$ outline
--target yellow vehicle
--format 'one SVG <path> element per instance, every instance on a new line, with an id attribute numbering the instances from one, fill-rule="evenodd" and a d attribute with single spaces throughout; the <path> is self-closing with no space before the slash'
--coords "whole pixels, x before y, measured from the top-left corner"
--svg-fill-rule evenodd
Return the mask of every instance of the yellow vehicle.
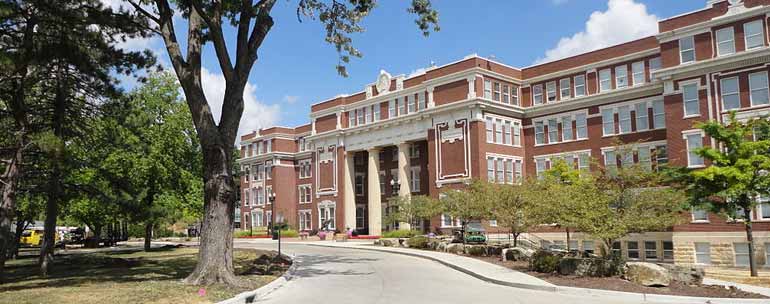
<path id="1" fill-rule="evenodd" d="M 43 238 L 44 233 L 44 229 L 31 229 L 23 231 L 20 241 L 21 246 L 41 246 Z M 58 242 L 58 230 L 54 237 L 55 242 Z"/>

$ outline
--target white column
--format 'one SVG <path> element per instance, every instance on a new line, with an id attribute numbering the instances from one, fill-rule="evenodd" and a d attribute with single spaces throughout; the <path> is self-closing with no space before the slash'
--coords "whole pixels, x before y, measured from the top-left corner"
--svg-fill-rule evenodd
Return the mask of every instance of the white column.
<path id="1" fill-rule="evenodd" d="M 427 88 L 428 95 L 427 108 L 431 108 L 435 107 L 435 103 L 433 97 L 434 86 L 433 88 L 432 86 Z"/>
<path id="2" fill-rule="evenodd" d="M 354 182 L 355 177 L 354 168 L 354 152 L 346 152 L 344 166 L 343 189 L 344 195 L 343 200 L 344 222 L 345 227 L 339 227 L 343 232 L 345 228 L 355 229 L 356 209 L 355 203 Z"/>
<path id="3" fill-rule="evenodd" d="M 382 210 L 380 186 L 379 163 L 379 149 L 373 148 L 368 150 L 368 157 L 367 176 L 368 184 L 367 188 L 368 200 L 368 217 L 369 235 L 381 235 L 382 223 Z"/>
<path id="4" fill-rule="evenodd" d="M 398 179 L 400 187 L 398 195 L 401 197 L 409 197 L 411 194 L 410 182 L 409 175 L 411 166 L 410 165 L 409 151 L 410 143 L 401 143 L 397 145 L 398 151 Z M 412 223 L 400 223 L 398 227 L 402 230 L 407 230 L 411 229 L 410 224 Z"/>
<path id="5" fill-rule="evenodd" d="M 476 97 L 476 93 L 475 84 L 476 77 L 475 75 L 467 78 L 469 91 L 468 92 L 467 98 L 470 99 L 471 99 Z"/>

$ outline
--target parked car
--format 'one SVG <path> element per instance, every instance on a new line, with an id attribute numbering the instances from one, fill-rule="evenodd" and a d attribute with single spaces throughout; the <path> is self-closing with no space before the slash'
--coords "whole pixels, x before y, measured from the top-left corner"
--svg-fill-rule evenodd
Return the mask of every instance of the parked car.
<path id="1" fill-rule="evenodd" d="M 21 236 L 20 243 L 23 246 L 41 246 L 43 240 L 44 230 L 41 228 L 34 229 L 30 229 L 23 231 Z M 55 232 L 54 239 L 57 243 L 59 239 L 59 232 Z"/>

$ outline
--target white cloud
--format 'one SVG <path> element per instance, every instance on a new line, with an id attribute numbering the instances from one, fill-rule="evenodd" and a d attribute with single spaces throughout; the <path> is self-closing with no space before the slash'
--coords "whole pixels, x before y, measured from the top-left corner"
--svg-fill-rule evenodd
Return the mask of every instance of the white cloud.
<path id="1" fill-rule="evenodd" d="M 417 69 L 412 71 L 408 74 L 407 78 L 411 78 L 417 76 L 425 74 L 427 70 L 427 68 L 419 68 Z"/>
<path id="2" fill-rule="evenodd" d="M 297 102 L 299 100 L 299 96 L 291 95 L 287 95 L 283 97 L 283 101 L 289 104 L 293 104 Z"/>
<path id="3" fill-rule="evenodd" d="M 276 104 L 268 105 L 258 100 L 255 95 L 257 87 L 251 83 L 247 83 L 244 92 L 244 110 L 237 134 L 242 135 L 263 127 L 269 127 L 273 126 L 279 121 L 281 113 L 280 106 Z M 214 119 L 218 124 L 221 114 L 222 104 L 225 91 L 225 81 L 224 76 L 220 73 L 213 73 L 203 67 L 201 76 L 204 93 L 211 108 Z"/>
<path id="4" fill-rule="evenodd" d="M 653 14 L 649 14 L 645 5 L 634 0 L 608 0 L 608 10 L 593 12 L 586 23 L 584 30 L 569 37 L 562 37 L 556 47 L 546 51 L 545 56 L 537 59 L 536 64 L 557 60 L 590 51 L 656 34 L 658 30 L 658 17 Z"/>
<path id="5" fill-rule="evenodd" d="M 566 3 L 570 0 L 551 0 L 551 1 L 553 5 L 558 5 L 556 6 L 561 5 Z"/>

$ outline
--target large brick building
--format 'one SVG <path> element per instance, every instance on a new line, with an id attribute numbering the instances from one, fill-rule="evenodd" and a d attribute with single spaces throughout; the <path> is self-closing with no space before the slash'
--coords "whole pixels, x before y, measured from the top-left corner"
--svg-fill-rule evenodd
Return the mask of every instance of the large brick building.
<path id="1" fill-rule="evenodd" d="M 383 70 L 375 82 L 362 91 L 312 104 L 309 124 L 293 128 L 273 127 L 242 136 L 240 165 L 243 172 L 241 217 L 242 228 L 267 225 L 272 217 L 268 194 L 276 193 L 276 217 L 301 230 L 317 229 L 326 220 L 332 230 L 356 229 L 361 234 L 380 235 L 388 196 L 418 194 L 440 197 L 442 190 L 461 187 L 471 178 L 483 178 L 502 183 L 513 183 L 547 169 L 554 159 L 565 159 L 578 167 L 621 166 L 636 162 L 654 169 L 662 163 L 696 168 L 706 165 L 692 150 L 715 143 L 692 125 L 697 121 L 714 120 L 724 121 L 727 111 L 735 110 L 739 119 L 770 114 L 768 95 L 770 0 L 710 0 L 704 9 L 659 21 L 660 34 L 552 62 L 520 69 L 473 55 L 445 65 L 432 67 L 419 76 L 392 76 Z M 632 259 L 673 261 L 684 264 L 747 265 L 747 247 L 743 225 L 699 210 L 693 210 L 689 222 L 666 231 L 634 235 L 613 246 Z M 762 204 L 753 213 L 759 265 L 770 265 L 770 204 Z M 563 232 L 530 233 L 529 240 L 564 244 L 566 237 Z M 457 220 L 442 216 L 423 224 L 425 230 L 446 229 L 457 225 Z M 599 244 L 578 233 L 573 235 L 571 247 L 591 250 Z M 617 142 L 633 143 L 633 154 L 617 151 Z M 485 223 L 493 230 L 496 223 Z"/>

